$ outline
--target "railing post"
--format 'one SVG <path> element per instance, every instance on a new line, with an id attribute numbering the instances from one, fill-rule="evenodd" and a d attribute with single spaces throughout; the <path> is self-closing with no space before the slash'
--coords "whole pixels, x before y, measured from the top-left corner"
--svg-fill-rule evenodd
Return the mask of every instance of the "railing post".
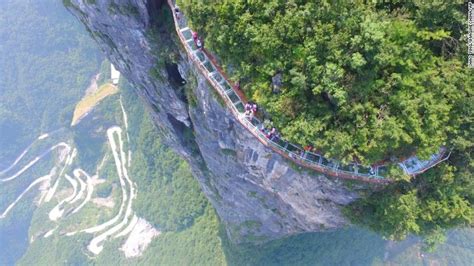
<path id="1" fill-rule="evenodd" d="M 237 108 L 236 105 L 243 102 L 240 94 L 236 92 L 234 87 L 230 85 L 231 89 L 235 94 L 238 99 L 235 104 L 222 86 L 222 92 L 218 83 L 213 77 L 218 74 L 222 75 L 223 83 L 227 82 L 225 75 L 220 73 L 219 67 L 210 59 L 205 50 L 203 51 L 204 61 L 202 63 L 197 54 L 199 50 L 194 53 L 192 47 L 188 46 L 183 32 L 188 29 L 191 30 L 185 23 L 182 29 L 180 27 L 179 22 L 174 11 L 172 11 L 173 18 L 177 34 L 192 62 L 194 62 L 217 92 L 224 100 L 232 113 L 240 123 L 265 145 L 276 151 L 278 151 L 290 158 L 296 163 L 300 165 L 309 167 L 313 169 L 318 170 L 317 166 L 321 168 L 321 172 L 336 176 L 340 176 L 338 167 L 339 163 L 337 161 L 332 169 L 322 164 L 322 156 L 318 154 L 318 162 L 314 162 L 308 159 L 308 153 L 304 150 L 301 156 L 301 151 L 297 149 L 300 153 L 296 154 L 288 150 L 289 142 L 285 142 L 284 146 L 281 146 L 275 142 L 268 140 L 264 135 L 263 137 L 257 126 L 255 126 L 242 115 Z M 205 65 L 208 62 L 214 70 L 214 72 L 208 71 Z M 171 0 L 166 1 L 172 10 L 174 10 L 174 6 Z M 307 164 L 306 161 L 316 164 L 315 168 L 311 167 L 311 164 Z M 448 155 L 444 160 L 436 160 L 436 164 L 447 159 Z M 356 166 L 354 173 L 358 173 L 358 169 Z M 351 175 L 351 179 L 358 179 L 352 175 Z M 378 176 L 378 168 L 376 173 Z"/>

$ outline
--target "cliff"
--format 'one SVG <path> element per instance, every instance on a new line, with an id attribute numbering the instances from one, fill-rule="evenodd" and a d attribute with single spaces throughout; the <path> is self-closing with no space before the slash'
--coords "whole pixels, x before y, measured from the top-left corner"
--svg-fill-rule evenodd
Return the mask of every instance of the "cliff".
<path id="1" fill-rule="evenodd" d="M 213 89 L 188 58 L 176 35 L 170 18 L 166 1 L 152 0 L 66 0 L 65 5 L 86 27 L 113 64 L 135 87 L 161 133 L 165 136 L 167 144 L 188 161 L 204 192 L 214 206 L 230 237 L 237 242 L 264 241 L 304 232 L 314 232 L 340 228 L 348 223 L 341 213 L 341 207 L 355 200 L 361 191 L 368 189 L 365 185 L 351 183 L 350 187 L 347 182 L 302 169 L 264 146 L 240 124 L 236 120 Z"/>

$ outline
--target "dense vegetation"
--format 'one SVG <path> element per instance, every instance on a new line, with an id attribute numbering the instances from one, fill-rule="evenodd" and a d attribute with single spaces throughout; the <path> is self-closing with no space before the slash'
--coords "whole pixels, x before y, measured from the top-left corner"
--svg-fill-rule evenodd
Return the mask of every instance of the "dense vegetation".
<path id="1" fill-rule="evenodd" d="M 391 4 L 356 4 L 350 1 L 335 2 L 327 1 L 202 1 L 180 0 L 179 2 L 190 19 L 194 29 L 204 36 L 206 45 L 218 54 L 234 78 L 241 80 L 241 85 L 248 96 L 263 106 L 286 138 L 304 145 L 312 143 L 329 157 L 335 157 L 350 161 L 357 159 L 365 163 L 372 163 L 391 156 L 405 156 L 415 151 L 422 156 L 433 154 L 439 147 L 448 143 L 448 137 L 460 126 L 456 108 L 472 91 L 472 86 L 468 85 L 470 71 L 466 68 L 466 42 L 462 37 L 466 29 L 462 6 L 463 1 L 427 4 L 397 1 Z M 283 85 L 277 94 L 271 87 L 272 76 L 281 72 L 283 79 Z"/>
<path id="2" fill-rule="evenodd" d="M 19 153 L 40 134 L 69 125 L 74 103 L 81 97 L 101 59 L 96 47 L 78 22 L 74 21 L 59 1 L 13 0 L 1 0 L 0 5 L 0 169 L 10 164 Z M 0 221 L 0 265 L 8 265 L 18 259 L 28 246 L 28 229 L 30 225 L 31 213 L 36 206 L 31 204 L 34 194 L 28 194 L 15 208 L 8 218 Z M 32 180 L 50 168 L 42 168 L 42 162 L 16 182 L 0 185 L 0 198 L 1 211 L 27 187 Z M 50 162 L 44 162 L 45 166 Z"/>
<path id="3" fill-rule="evenodd" d="M 403 181 L 389 186 L 380 191 L 376 192 L 367 198 L 358 201 L 347 208 L 346 212 L 353 222 L 370 228 L 380 233 L 386 238 L 398 240 L 403 239 L 410 234 L 416 234 L 424 237 L 426 250 L 433 250 L 436 244 L 444 241 L 444 230 L 459 226 L 471 226 L 473 219 L 474 188 L 471 173 L 464 175 L 458 171 L 453 172 L 453 166 L 443 165 L 419 176 L 411 183 Z"/>
<path id="4" fill-rule="evenodd" d="M 91 264 L 104 265 L 120 265 L 129 264 L 148 265 L 152 264 L 167 265 L 223 265 L 225 259 L 219 236 L 219 221 L 213 209 L 200 190 L 199 184 L 193 177 L 187 164 L 163 144 L 149 117 L 130 86 L 126 81 L 119 85 L 122 94 L 110 96 L 102 101 L 96 108 L 93 115 L 94 119 L 86 119 L 74 127 L 76 143 L 81 142 L 78 146 L 80 157 L 80 166 L 88 166 L 90 172 L 94 171 L 106 152 L 110 152 L 105 138 L 97 136 L 97 131 L 105 134 L 104 129 L 111 125 L 124 125 L 119 100 L 122 99 L 128 115 L 129 131 L 133 153 L 130 175 L 133 181 L 137 183 L 138 194 L 132 206 L 138 216 L 146 219 L 163 233 L 155 238 L 142 256 L 134 259 L 126 259 L 120 248 L 126 238 L 110 239 L 104 244 L 104 250 L 92 260 L 88 255 L 87 244 L 92 240 L 92 235 L 80 234 L 72 237 L 56 234 L 46 239 L 38 233 L 49 229 L 52 225 L 48 223 L 47 214 L 54 204 L 42 206 L 36 211 L 30 228 L 30 235 L 40 235 L 30 246 L 26 253 L 18 263 L 22 265 L 38 264 L 43 265 L 55 265 L 59 262 L 75 265 Z M 112 209 L 97 208 L 94 204 L 88 204 L 78 215 L 61 220 L 61 230 L 75 230 L 106 221 L 118 212 L 118 204 Z M 96 187 L 97 196 L 107 197 L 120 187 L 113 161 L 110 155 L 99 174 L 107 182 Z M 120 201 L 121 196 L 117 195 L 116 203 Z"/>
<path id="5" fill-rule="evenodd" d="M 472 253 L 474 237 L 472 230 L 456 230 L 451 232 L 445 244 L 439 246 L 435 253 L 424 253 L 420 244 L 414 238 L 396 244 L 385 241 L 373 233 L 358 229 L 347 229 L 333 232 L 306 234 L 295 236 L 280 240 L 276 240 L 258 247 L 252 246 L 235 246 L 225 241 L 227 261 L 229 265 L 470 265 L 474 257 L 474 253 Z"/>
<path id="6" fill-rule="evenodd" d="M 350 206 L 346 212 L 352 221 L 368 227 L 391 239 L 401 239 L 412 233 L 426 236 L 427 248 L 441 240 L 444 229 L 473 223 L 473 163 L 471 159 L 474 135 L 472 120 L 474 78 L 473 71 L 466 67 L 466 8 L 463 1 L 442 1 L 430 2 L 416 1 L 374 2 L 288 1 L 203 1 L 179 0 L 180 4 L 192 25 L 205 39 L 206 46 L 219 56 L 227 70 L 235 80 L 240 80 L 241 87 L 249 97 L 262 105 L 285 137 L 302 145 L 313 144 L 327 156 L 349 161 L 356 160 L 369 164 L 383 159 L 404 157 L 416 152 L 422 159 L 434 153 L 443 145 L 453 150 L 449 162 L 411 180 L 403 175 L 392 176 L 402 180 Z M 272 87 L 272 79 L 277 74 L 283 77 L 281 88 Z"/>
<path id="7" fill-rule="evenodd" d="M 132 170 L 134 178 L 137 182 L 139 193 L 134 205 L 138 213 L 163 231 L 180 231 L 192 225 L 195 218 L 203 215 L 208 204 L 206 199 L 202 193 L 198 183 L 193 177 L 189 167 L 179 156 L 163 144 L 158 133 L 151 120 L 145 112 L 144 108 L 138 104 L 139 99 L 135 95 L 130 86 L 124 86 L 122 94 L 126 108 L 128 107 L 131 132 L 130 136 L 133 140 L 134 156 Z"/>
<path id="8" fill-rule="evenodd" d="M 172 151 L 163 144 L 160 136 L 133 89 L 127 82 L 121 82 L 120 86 L 123 103 L 128 114 L 131 145 L 133 152 L 131 175 L 132 179 L 137 183 L 138 195 L 134 201 L 133 208 L 139 217 L 144 218 L 164 233 L 152 242 L 142 257 L 128 261 L 119 249 L 123 239 L 107 244 L 105 249 L 96 259 L 96 263 L 102 265 L 135 263 L 142 265 L 158 264 L 163 265 L 222 265 L 225 259 L 219 236 L 219 221 L 212 207 L 202 193 L 198 183 L 192 175 L 189 166 Z M 106 113 L 115 110 L 119 120 L 122 115 L 119 109 L 101 107 L 101 112 Z M 114 105 L 118 106 L 119 102 L 115 101 Z M 106 100 L 103 104 L 107 104 Z"/>
<path id="9" fill-rule="evenodd" d="M 113 264 L 204 265 L 293 265 L 336 264 L 340 265 L 381 264 L 385 241 L 370 233 L 360 230 L 347 230 L 330 233 L 301 235 L 276 241 L 260 246 L 236 246 L 228 241 L 213 209 L 199 190 L 198 182 L 193 179 L 185 163 L 163 145 L 135 95 L 127 88 L 123 93 L 126 108 L 133 123 L 130 127 L 134 153 L 133 179 L 139 184 L 139 194 L 134 207 L 138 213 L 166 232 L 154 240 L 140 260 L 126 260 L 118 249 L 122 240 L 106 244 L 105 249 L 101 255 L 92 259 L 86 255 L 86 245 L 92 236 L 81 234 L 68 238 L 64 236 L 55 235 L 47 239 L 39 237 L 30 245 L 27 253 L 19 263 L 27 265 L 81 265 L 86 264 L 109 265 Z M 72 24 L 73 18 L 66 15 L 56 1 L 6 1 L 0 2 L 0 37 L 8 36 L 0 47 L 0 157 L 15 155 L 22 146 L 17 145 L 37 136 L 38 132 L 69 124 L 74 104 L 79 98 L 92 72 L 96 70 L 96 60 L 89 61 L 93 50 L 75 48 L 66 50 L 78 56 L 54 56 L 47 60 L 58 67 L 34 67 L 28 53 L 15 54 L 19 47 L 30 48 L 39 44 L 49 56 L 52 52 L 44 42 L 54 42 L 55 38 L 66 41 L 78 37 L 77 45 L 90 45 L 81 35 L 76 24 Z M 452 144 L 458 150 L 451 163 L 457 162 L 456 168 L 452 168 L 430 172 L 427 179 L 418 178 L 416 183 L 403 183 L 407 189 L 392 187 L 385 192 L 393 194 L 393 199 L 385 201 L 387 206 L 398 206 L 396 200 L 416 188 L 422 204 L 427 196 L 431 197 L 431 209 L 436 209 L 437 199 L 432 191 L 438 192 L 438 181 L 444 186 L 438 197 L 451 198 L 459 214 L 463 214 L 466 210 L 456 207 L 463 204 L 455 195 L 461 195 L 464 200 L 473 188 L 468 183 L 472 169 L 464 167 L 471 160 L 469 156 L 471 135 L 465 129 Z M 0 265 L 13 263 L 23 251 L 28 242 L 28 228 L 34 235 L 46 220 L 47 212 L 51 206 L 43 206 L 35 212 L 38 217 L 31 226 L 28 222 L 30 218 L 21 211 L 6 225 L 0 223 Z M 467 230 L 463 232 L 455 232 L 433 257 L 435 263 L 462 265 L 473 262 L 473 232 Z M 82 152 L 79 157 L 80 165 L 89 166 L 91 173 L 99 158 L 101 145 L 99 139 L 87 139 L 87 130 L 75 127 L 76 143 Z M 397 256 L 387 261 L 406 265 L 420 264 L 420 256 L 411 245 L 402 253 L 396 251 Z M 121 117 L 120 108 L 117 103 L 118 96 L 101 104 L 102 115 L 112 121 Z M 384 197 L 375 197 L 359 205 L 365 217 L 384 216 L 374 203 Z M 53 87 L 52 82 L 43 88 L 24 85 L 14 88 L 17 83 L 39 85 L 46 79 L 58 79 L 75 84 Z M 4 34 L 18 21 L 23 21 L 23 34 Z M 80 218 L 91 221 L 99 216 L 91 209 Z M 14 37 L 22 42 L 8 45 L 9 49 L 3 50 Z M 469 120 L 463 114 L 464 129 L 469 128 Z M 60 14 L 64 20 L 54 21 L 55 14 Z M 377 226 L 376 220 L 368 220 L 368 225 Z M 109 194 L 110 190 L 100 189 L 98 193 Z M 108 166 L 111 170 L 110 178 L 114 178 L 113 166 Z M 371 205 L 373 213 L 367 212 L 367 205 Z M 30 207 L 31 200 L 25 199 L 25 205 Z M 400 233 L 403 228 L 396 229 L 389 232 Z M 63 31 L 56 31 L 54 27 L 63 27 Z M 458 105 L 459 111 L 469 111 Z M 439 175 L 440 171 L 454 173 Z M 464 103 L 473 104 L 467 97 Z M 32 68 L 27 68 L 22 62 L 28 63 Z M 29 108 L 22 108 L 24 103 L 28 103 Z M 29 36 L 31 30 L 37 38 Z M 84 142 L 79 145 L 77 136 Z M 40 62 L 44 66 L 46 58 Z M 53 32 L 62 36 L 51 35 Z M 18 58 L 13 65 L 13 58 Z M 388 220 L 392 217 L 381 217 Z M 420 216 L 419 208 L 416 213 Z"/>
<path id="10" fill-rule="evenodd" d="M 474 106 L 474 102 L 471 95 L 462 100 L 456 111 L 459 115 L 460 126 L 457 134 L 451 135 L 450 145 L 452 152 L 448 162 L 432 169 L 410 181 L 400 181 L 374 193 L 369 197 L 354 203 L 347 208 L 346 212 L 353 222 L 373 229 L 389 239 L 402 239 L 411 233 L 425 236 L 425 248 L 432 251 L 436 243 L 444 241 L 444 230 L 458 226 L 472 226 L 474 215 L 473 207 L 474 199 L 474 162 L 472 157 L 474 133 L 472 121 Z"/>
<path id="11" fill-rule="evenodd" d="M 82 29 L 79 23 L 71 19 L 70 15 L 58 1 L 36 1 L 32 0 L 18 1 L 7 0 L 0 3 L 0 100 L 0 158 L 15 155 L 42 132 L 47 132 L 69 124 L 73 104 L 79 99 L 101 60 L 98 50 L 89 37 Z"/>

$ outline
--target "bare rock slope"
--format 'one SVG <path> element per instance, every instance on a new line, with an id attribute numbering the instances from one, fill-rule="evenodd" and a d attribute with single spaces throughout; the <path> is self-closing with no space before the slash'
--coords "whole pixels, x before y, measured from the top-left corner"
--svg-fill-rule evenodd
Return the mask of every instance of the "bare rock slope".
<path id="1" fill-rule="evenodd" d="M 66 0 L 65 5 L 86 27 L 113 64 L 134 86 L 150 113 L 157 127 L 165 137 L 168 144 L 188 161 L 204 192 L 216 209 L 230 236 L 235 242 L 264 241 L 298 233 L 328 230 L 342 227 L 348 223 L 341 213 L 341 207 L 355 200 L 360 192 L 368 189 L 363 185 L 352 185 L 350 190 L 343 181 L 301 169 L 264 146 L 236 121 L 204 78 L 193 65 L 181 46 L 164 9 L 168 9 L 166 1 L 154 0 L 104 0 L 98 1 L 76 0 Z M 187 85 L 182 86 L 180 78 L 180 72 Z"/>

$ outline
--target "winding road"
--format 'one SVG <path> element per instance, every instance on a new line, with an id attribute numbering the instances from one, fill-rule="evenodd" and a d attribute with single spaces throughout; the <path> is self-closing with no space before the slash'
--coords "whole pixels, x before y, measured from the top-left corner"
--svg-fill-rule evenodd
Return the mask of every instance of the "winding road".
<path id="1" fill-rule="evenodd" d="M 44 152 L 39 156 L 36 157 L 26 165 L 20 170 L 11 176 L 4 178 L 0 179 L 0 182 L 6 182 L 11 181 L 15 179 L 19 176 L 21 175 L 33 166 L 44 157 L 56 149 L 60 147 L 62 147 L 66 149 L 70 149 L 69 145 L 63 142 L 60 143 L 56 145 L 55 145 Z M 15 166 L 24 156 L 29 150 L 31 147 L 24 151 L 13 164 L 6 170 L 4 171 L 6 172 Z"/>
<path id="2" fill-rule="evenodd" d="M 117 224 L 103 233 L 93 238 L 87 248 L 94 254 L 99 254 L 103 248 L 102 242 L 117 232 L 125 226 L 126 226 L 129 221 L 130 216 L 133 214 L 132 205 L 133 200 L 136 196 L 135 189 L 135 185 L 131 180 L 128 174 L 128 157 L 124 149 L 122 134 L 122 129 L 118 127 L 112 127 L 107 130 L 107 134 L 109 142 L 113 155 L 117 172 L 122 188 L 122 203 L 118 214 L 114 218 L 107 222 L 98 226 L 84 230 L 85 232 L 92 233 L 101 231 L 111 225 L 116 223 L 122 216 L 123 212 L 125 211 L 121 222 Z M 114 136 L 118 136 L 118 146 Z M 127 194 L 127 189 L 129 193 Z"/>
<path id="3" fill-rule="evenodd" d="M 32 188 L 40 183 L 47 181 L 50 181 L 51 177 L 51 175 L 45 175 L 45 176 L 38 178 L 34 181 L 19 195 L 15 201 L 8 206 L 4 212 L 0 215 L 0 219 L 4 219 L 15 205 L 19 202 L 24 195 Z"/>
<path id="4" fill-rule="evenodd" d="M 87 172 L 80 168 L 71 169 L 74 165 L 78 150 L 65 142 L 60 142 L 47 149 L 30 161 L 16 172 L 6 176 L 10 172 L 22 162 L 35 144 L 48 138 L 49 134 L 43 134 L 28 146 L 15 160 L 12 164 L 0 172 L 0 183 L 6 183 L 14 180 L 25 174 L 47 155 L 57 149 L 61 149 L 57 161 L 52 168 L 49 174 L 36 179 L 0 214 L 0 219 L 5 218 L 22 198 L 37 185 L 44 184 L 38 189 L 42 192 L 37 204 L 57 200 L 56 204 L 48 213 L 49 220 L 55 225 L 43 234 L 43 238 L 48 238 L 59 232 L 60 235 L 71 236 L 81 233 L 95 234 L 87 247 L 91 253 L 97 255 L 103 250 L 104 242 L 111 238 L 115 239 L 129 236 L 121 250 L 132 254 L 141 254 L 141 252 L 136 253 L 135 247 L 146 247 L 153 237 L 158 235 L 158 231 L 145 221 L 134 213 L 133 202 L 137 195 L 137 189 L 128 172 L 131 166 L 132 152 L 130 148 L 130 137 L 128 133 L 128 118 L 121 98 L 120 103 L 125 131 L 118 126 L 113 126 L 107 129 L 107 139 L 113 158 L 122 193 L 120 208 L 113 218 L 101 224 L 71 232 L 64 232 L 64 230 L 58 230 L 61 226 L 60 222 L 63 218 L 78 214 L 93 198 L 94 186 L 104 180 L 99 178 L 100 171 L 106 163 L 109 153 L 107 152 L 96 168 L 95 176 L 90 176 Z M 148 227 L 143 230 L 143 223 Z M 63 178 L 68 182 L 63 183 Z M 138 226 L 140 220 L 142 225 Z M 138 237 L 138 233 L 143 234 Z"/>

